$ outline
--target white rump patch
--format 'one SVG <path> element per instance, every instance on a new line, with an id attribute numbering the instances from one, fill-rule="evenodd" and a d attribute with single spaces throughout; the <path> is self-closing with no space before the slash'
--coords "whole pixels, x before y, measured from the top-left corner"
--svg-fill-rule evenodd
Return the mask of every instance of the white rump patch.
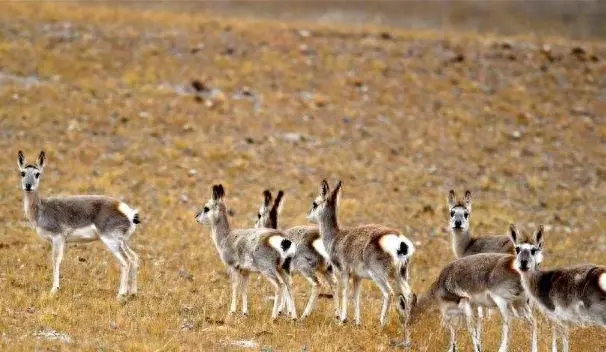
<path id="1" fill-rule="evenodd" d="M 122 202 L 120 202 L 118 208 L 118 210 L 124 214 L 128 218 L 130 222 L 133 222 L 134 217 L 137 213 L 137 209 L 133 209 L 126 204 Z"/>
<path id="2" fill-rule="evenodd" d="M 602 273 L 599 278 L 598 282 L 601 289 L 605 292 L 606 292 L 606 273 Z"/>
<path id="3" fill-rule="evenodd" d="M 403 235 L 392 234 L 388 234 L 383 236 L 379 240 L 379 245 L 383 251 L 391 255 L 395 263 L 398 263 L 412 256 L 415 250 L 413 243 L 407 238 Z M 404 242 L 407 246 L 407 254 L 402 256 L 398 256 L 398 251 L 402 242 Z"/>
<path id="4" fill-rule="evenodd" d="M 318 238 L 312 242 L 312 246 L 316 252 L 320 254 L 326 261 L 330 261 L 329 255 L 327 251 L 321 238 Z"/>
<path id="5" fill-rule="evenodd" d="M 285 258 L 294 255 L 296 250 L 294 242 L 291 241 L 291 245 L 285 252 L 282 248 L 282 241 L 286 239 L 285 237 L 278 235 L 273 235 L 268 240 L 271 247 L 272 247 L 281 254 L 282 257 Z"/>

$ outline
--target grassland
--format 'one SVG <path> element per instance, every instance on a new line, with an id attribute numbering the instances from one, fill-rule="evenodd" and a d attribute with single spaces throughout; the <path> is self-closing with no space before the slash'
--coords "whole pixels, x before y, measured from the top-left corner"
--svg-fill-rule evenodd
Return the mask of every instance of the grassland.
<path id="1" fill-rule="evenodd" d="M 234 227 L 251 225 L 263 188 L 285 189 L 287 196 L 281 222 L 285 226 L 305 223 L 305 214 L 322 178 L 345 182 L 339 217 L 344 224 L 378 222 L 403 229 L 419 246 L 412 270 L 412 286 L 421 292 L 452 257 L 446 225 L 446 191 L 471 189 L 474 195 L 473 232 L 503 234 L 511 221 L 525 228 L 541 223 L 547 224 L 545 268 L 584 262 L 606 265 L 606 183 L 606 43 L 580 42 L 560 38 L 500 37 L 483 34 L 393 30 L 373 27 L 355 28 L 230 19 L 201 14 L 181 14 L 62 4 L 3 4 L 0 14 L 0 201 L 0 345 L 2 350 L 134 350 L 149 351 L 241 349 L 234 342 L 253 340 L 257 350 L 280 351 L 394 350 L 390 343 L 402 335 L 394 313 L 386 329 L 378 329 L 379 291 L 367 283 L 363 289 L 363 327 L 337 326 L 331 319 L 331 300 L 322 300 L 315 314 L 304 322 L 269 321 L 270 289 L 261 279 L 251 280 L 251 317 L 226 320 L 229 284 L 206 229 L 194 223 L 193 213 L 209 196 L 212 182 L 225 184 Z M 140 296 L 123 304 L 115 299 L 119 273 L 114 259 L 100 244 L 69 246 L 62 270 L 62 292 L 56 297 L 48 297 L 51 280 L 49 249 L 25 222 L 15 158 L 19 148 L 31 159 L 42 148 L 49 158 L 41 189 L 43 194 L 99 193 L 117 196 L 140 209 L 143 222 L 133 238 L 133 248 L 141 254 Z M 437 316 L 416 321 L 413 327 L 414 351 L 444 351 L 447 341 Z M 606 351 L 606 331 L 595 329 L 574 330 L 571 345 L 575 351 Z M 527 351 L 529 338 L 524 325 L 516 323 L 513 336 L 513 351 Z M 486 350 L 496 350 L 500 328 L 496 315 L 486 327 Z M 300 309 L 308 294 L 306 282 L 296 279 L 296 299 Z M 541 321 L 540 348 L 546 351 L 550 342 L 548 323 Z M 190 86 L 192 79 L 202 82 L 208 89 L 196 99 Z M 463 350 L 470 348 L 467 335 L 462 332 Z"/>

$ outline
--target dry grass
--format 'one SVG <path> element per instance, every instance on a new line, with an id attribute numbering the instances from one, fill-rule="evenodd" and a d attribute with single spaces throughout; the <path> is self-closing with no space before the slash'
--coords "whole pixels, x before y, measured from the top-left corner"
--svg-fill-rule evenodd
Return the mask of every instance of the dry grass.
<path id="1" fill-rule="evenodd" d="M 144 13 L 122 9 L 39 3 L 32 5 L 4 3 L 0 18 L 0 119 L 2 226 L 0 230 L 0 343 L 3 350 L 211 350 L 236 349 L 229 341 L 253 339 L 261 350 L 391 350 L 390 341 L 401 335 L 394 315 L 385 330 L 378 329 L 379 291 L 367 283 L 363 290 L 363 327 L 338 326 L 331 320 L 331 300 L 322 300 L 316 313 L 306 322 L 269 321 L 269 287 L 257 278 L 251 282 L 252 317 L 224 321 L 228 300 L 228 281 L 206 230 L 193 222 L 193 213 L 208 197 L 212 182 L 224 182 L 235 226 L 250 226 L 263 188 L 285 188 L 287 195 L 282 225 L 305 224 L 304 215 L 322 177 L 345 181 L 340 217 L 345 224 L 380 222 L 403 229 L 419 246 L 412 273 L 413 287 L 421 292 L 452 257 L 446 225 L 446 191 L 470 187 L 474 195 L 474 233 L 503 233 L 511 220 L 526 226 L 538 223 L 548 224 L 546 267 L 585 262 L 606 264 L 605 144 L 606 140 L 606 45 L 600 42 L 575 42 L 554 38 L 542 42 L 522 37 L 507 39 L 468 34 L 391 31 L 379 28 L 306 27 L 162 12 Z M 118 196 L 141 210 L 143 222 L 132 240 L 142 259 L 140 297 L 124 304 L 114 299 L 118 282 L 117 264 L 100 244 L 69 246 L 63 268 L 62 293 L 53 299 L 47 296 L 51 281 L 48 245 L 39 240 L 23 219 L 22 198 L 15 162 L 19 147 L 31 158 L 42 148 L 50 157 L 42 188 L 42 194 L 100 193 Z M 445 350 L 446 334 L 435 317 L 414 323 L 415 351 Z M 605 330 L 586 329 L 573 332 L 573 350 L 605 351 Z M 180 92 L 195 78 L 220 91 L 211 108 Z M 486 350 L 495 350 L 499 334 L 499 318 L 494 316 L 485 333 Z M 513 351 L 526 351 L 530 340 L 523 324 L 515 324 Z M 70 344 L 33 335 L 51 330 L 70 335 Z M 306 300 L 307 284 L 296 280 L 298 308 Z M 541 323 L 541 350 L 549 348 L 549 327 Z M 570 53 L 577 45 L 587 52 L 581 56 Z M 247 86 L 253 95 L 237 95 Z M 469 348 L 467 334 L 463 334 L 464 351 Z"/>

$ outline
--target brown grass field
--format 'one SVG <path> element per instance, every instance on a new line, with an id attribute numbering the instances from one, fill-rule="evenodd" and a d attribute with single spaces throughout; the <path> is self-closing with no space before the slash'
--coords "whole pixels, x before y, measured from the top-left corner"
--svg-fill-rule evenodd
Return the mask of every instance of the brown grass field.
<path id="1" fill-rule="evenodd" d="M 287 195 L 281 225 L 302 225 L 321 178 L 345 182 L 340 211 L 341 224 L 380 223 L 400 228 L 418 244 L 411 273 L 413 290 L 422 293 L 452 256 L 447 228 L 446 197 L 448 189 L 471 189 L 474 195 L 473 232 L 504 234 L 510 221 L 527 229 L 541 222 L 547 226 L 545 268 L 584 262 L 606 265 L 606 63 L 606 44 L 602 41 L 574 41 L 563 38 L 529 36 L 505 37 L 467 32 L 439 32 L 358 26 L 282 23 L 268 20 L 230 19 L 202 13 L 193 14 L 56 3 L 2 3 L 0 14 L 0 192 L 0 350 L 94 350 L 139 351 L 240 350 L 238 341 L 254 341 L 253 351 L 390 351 L 402 332 L 394 310 L 387 328 L 379 329 L 380 290 L 366 282 L 362 292 L 364 326 L 338 326 L 332 319 L 332 301 L 324 298 L 308 321 L 269 320 L 271 288 L 260 278 L 251 280 L 251 317 L 226 319 L 230 284 L 206 229 L 195 223 L 192 214 L 209 198 L 211 183 L 222 182 L 226 187 L 233 227 L 251 227 L 263 188 L 284 189 Z M 133 248 L 141 255 L 140 296 L 125 303 L 116 300 L 119 266 L 101 244 L 69 245 L 62 268 L 62 291 L 50 298 L 51 274 L 49 245 L 39 239 L 24 218 L 15 153 L 22 148 L 31 161 L 42 148 L 49 157 L 41 187 L 42 195 L 88 193 L 118 196 L 140 210 L 143 223 L 132 238 Z M 414 351 L 445 351 L 448 337 L 436 315 L 413 322 Z M 574 329 L 570 345 L 573 351 L 606 351 L 605 329 Z M 500 318 L 495 313 L 484 331 L 485 350 L 495 351 L 500 337 Z M 528 351 L 530 338 L 525 324 L 515 322 L 512 337 L 512 351 Z M 295 279 L 297 308 L 302 309 L 309 290 L 306 281 Z M 551 340 L 549 323 L 540 320 L 540 350 L 548 350 Z M 197 79 L 214 91 L 196 100 L 189 87 Z M 471 349 L 468 334 L 461 329 L 462 351 Z"/>

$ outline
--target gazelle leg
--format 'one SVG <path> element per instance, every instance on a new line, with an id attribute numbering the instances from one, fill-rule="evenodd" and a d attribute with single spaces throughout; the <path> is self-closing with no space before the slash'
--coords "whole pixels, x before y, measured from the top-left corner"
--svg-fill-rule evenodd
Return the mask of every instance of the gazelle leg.
<path id="1" fill-rule="evenodd" d="M 242 300 L 242 314 L 244 315 L 248 315 L 248 293 L 247 295 L 248 284 L 250 276 L 249 272 L 242 272 L 241 288 Z"/>
<path id="2" fill-rule="evenodd" d="M 457 348 L 456 339 L 456 330 L 455 326 L 451 323 L 448 323 L 448 326 L 450 334 L 450 339 L 448 352 L 456 352 Z"/>
<path id="3" fill-rule="evenodd" d="M 278 313 L 280 301 L 280 298 L 282 290 L 282 285 L 279 283 L 277 275 L 275 273 L 271 273 L 265 272 L 264 275 L 274 288 L 274 302 L 272 311 L 271 315 L 271 319 L 274 320 L 278 317 Z"/>
<path id="4" fill-rule="evenodd" d="M 460 305 L 465 315 L 466 323 L 468 331 L 471 335 L 474 352 L 481 352 L 481 346 L 478 339 L 477 335 L 477 331 L 474 326 L 473 317 L 474 317 L 473 310 L 469 301 L 469 300 L 464 299 L 460 301 Z"/>
<path id="5" fill-rule="evenodd" d="M 361 284 L 361 280 L 359 277 L 355 276 L 352 279 L 353 296 L 354 306 L 354 320 L 356 325 L 360 325 L 361 324 L 360 315 L 360 300 Z"/>
<path id="6" fill-rule="evenodd" d="M 53 280 L 52 287 L 50 292 L 52 296 L 57 293 L 60 287 L 60 266 L 63 258 L 65 247 L 65 239 L 62 235 L 52 237 L 52 253 L 53 275 Z"/>
<path id="7" fill-rule="evenodd" d="M 329 285 L 333 295 L 333 300 L 335 315 L 335 317 L 339 317 L 339 288 L 338 281 L 335 274 L 331 273 L 327 270 L 325 271 L 321 271 L 322 275 Z"/>
<path id="8" fill-rule="evenodd" d="M 500 312 L 502 316 L 503 323 L 502 328 L 502 334 L 501 343 L 498 352 L 506 352 L 508 349 L 510 321 L 509 311 L 507 302 L 499 296 L 491 296 L 498 307 Z"/>
<path id="9" fill-rule="evenodd" d="M 383 303 L 380 318 L 380 325 L 384 327 L 387 322 L 387 319 L 391 298 L 393 295 L 393 290 L 390 285 L 387 279 L 383 275 L 374 273 L 370 273 L 372 279 L 377 285 L 380 289 L 383 295 Z"/>
<path id="10" fill-rule="evenodd" d="M 564 326 L 560 326 L 560 330 L 562 341 L 562 351 L 564 352 L 568 352 L 569 350 L 568 331 L 568 329 Z"/>
<path id="11" fill-rule="evenodd" d="M 291 319 L 297 319 L 296 307 L 292 293 L 291 285 L 292 279 L 290 275 L 284 271 L 280 270 L 278 273 L 279 280 L 283 288 L 283 293 L 284 297 L 287 307 L 287 311 Z"/>
<path id="12" fill-rule="evenodd" d="M 538 333 L 537 322 L 532 313 L 532 310 L 528 305 L 525 309 L 525 314 L 531 325 L 532 332 L 531 339 L 531 352 L 538 352 Z"/>
<path id="13" fill-rule="evenodd" d="M 340 315 L 340 319 L 339 319 L 341 323 L 345 323 L 347 319 L 348 299 L 349 289 L 348 284 L 349 286 L 349 275 L 345 272 L 344 271 L 341 275 L 341 280 L 340 280 L 342 292 L 341 308 Z"/>
<path id="14" fill-rule="evenodd" d="M 318 295 L 318 290 L 319 282 L 316 274 L 312 272 L 313 273 L 303 273 L 303 275 L 311 285 L 311 291 L 309 299 L 307 304 L 301 317 L 302 319 L 308 317 L 314 309 L 315 305 Z"/>
<path id="15" fill-rule="evenodd" d="M 130 282 L 128 292 L 132 295 L 136 295 L 138 290 L 137 285 L 137 272 L 139 265 L 139 257 L 125 241 L 123 244 L 122 249 L 128 258 L 130 262 L 129 280 Z"/>
<path id="16" fill-rule="evenodd" d="M 236 313 L 237 309 L 237 301 L 238 293 L 241 281 L 242 281 L 242 277 L 241 272 L 237 269 L 232 269 L 230 274 L 231 278 L 232 288 L 231 302 L 229 312 L 230 315 Z"/>
<path id="17" fill-rule="evenodd" d="M 112 253 L 119 263 L 121 268 L 121 274 L 120 285 L 118 293 L 118 297 L 122 297 L 126 295 L 128 291 L 128 283 L 130 267 L 130 264 L 127 257 L 122 253 L 121 247 L 123 239 L 117 239 L 113 236 L 101 236 L 101 240 L 108 248 Z"/>
<path id="18" fill-rule="evenodd" d="M 478 342 L 478 343 L 481 347 L 482 327 L 484 315 L 484 311 L 482 306 L 477 306 L 477 312 L 476 331 L 476 338 Z"/>
<path id="19" fill-rule="evenodd" d="M 553 323 L 552 326 L 552 352 L 556 352 L 558 351 L 557 344 L 557 339 L 558 331 L 557 327 L 555 323 Z"/>

